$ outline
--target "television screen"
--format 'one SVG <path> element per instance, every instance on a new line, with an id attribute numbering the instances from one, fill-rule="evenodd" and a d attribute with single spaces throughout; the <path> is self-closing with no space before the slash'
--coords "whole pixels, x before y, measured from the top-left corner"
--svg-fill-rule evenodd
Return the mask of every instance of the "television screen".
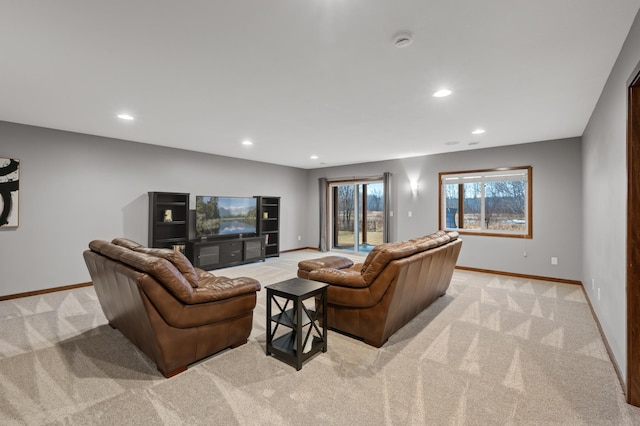
<path id="1" fill-rule="evenodd" d="M 243 234 L 250 234 L 256 232 L 257 213 L 257 199 L 252 197 L 229 197 L 207 196 L 196 196 L 196 237 L 198 238 L 224 235 Z"/>

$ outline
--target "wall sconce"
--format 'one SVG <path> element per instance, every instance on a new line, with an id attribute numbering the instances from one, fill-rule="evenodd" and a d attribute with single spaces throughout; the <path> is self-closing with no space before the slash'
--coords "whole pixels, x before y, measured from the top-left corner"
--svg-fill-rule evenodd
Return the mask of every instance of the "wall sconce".
<path id="1" fill-rule="evenodd" d="M 411 191 L 414 197 L 417 196 L 419 185 L 417 180 L 415 181 L 411 181 L 410 184 Z"/>

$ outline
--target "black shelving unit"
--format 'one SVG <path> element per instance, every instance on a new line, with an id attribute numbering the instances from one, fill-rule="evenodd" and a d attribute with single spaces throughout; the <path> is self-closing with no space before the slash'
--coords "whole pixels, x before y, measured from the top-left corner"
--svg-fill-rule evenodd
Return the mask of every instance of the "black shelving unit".
<path id="1" fill-rule="evenodd" d="M 188 239 L 189 221 L 189 193 L 149 192 L 149 212 L 148 245 L 150 247 L 180 249 L 182 252 Z M 168 212 L 170 212 L 170 221 L 166 217 Z"/>
<path id="2" fill-rule="evenodd" d="M 270 257 L 279 256 L 280 251 L 279 246 L 280 197 L 264 196 L 257 196 L 258 202 L 258 214 L 259 234 L 265 239 L 265 257 Z"/>

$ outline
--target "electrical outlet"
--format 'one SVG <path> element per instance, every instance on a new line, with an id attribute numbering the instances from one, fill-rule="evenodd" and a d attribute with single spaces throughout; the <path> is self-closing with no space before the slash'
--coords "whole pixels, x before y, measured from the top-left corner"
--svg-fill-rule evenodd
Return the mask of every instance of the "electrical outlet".
<path id="1" fill-rule="evenodd" d="M 554 265 L 558 265 L 558 258 L 556 257 L 551 257 L 551 264 Z"/>
<path id="2" fill-rule="evenodd" d="M 408 211 L 408 217 L 412 217 L 412 211 Z"/>
<path id="3" fill-rule="evenodd" d="M 394 212 L 392 211 L 389 212 L 390 217 L 393 217 L 394 216 Z"/>
<path id="4" fill-rule="evenodd" d="M 527 258 L 525 257 L 527 257 L 527 253 L 525 250 L 523 253 L 523 257 Z"/>
<path id="5" fill-rule="evenodd" d="M 301 237 L 299 234 L 298 236 L 298 241 L 302 240 L 301 239 Z"/>

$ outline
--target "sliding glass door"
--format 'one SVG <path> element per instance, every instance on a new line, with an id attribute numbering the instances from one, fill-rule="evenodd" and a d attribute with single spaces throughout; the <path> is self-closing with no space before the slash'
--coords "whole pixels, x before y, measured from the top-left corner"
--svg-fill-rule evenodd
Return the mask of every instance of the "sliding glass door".
<path id="1" fill-rule="evenodd" d="M 335 183 L 331 184 L 331 231 L 332 239 L 331 248 L 337 250 L 347 250 L 357 252 L 368 252 L 376 245 L 382 244 L 384 237 L 384 186 L 382 180 L 362 182 L 355 181 Z"/>

